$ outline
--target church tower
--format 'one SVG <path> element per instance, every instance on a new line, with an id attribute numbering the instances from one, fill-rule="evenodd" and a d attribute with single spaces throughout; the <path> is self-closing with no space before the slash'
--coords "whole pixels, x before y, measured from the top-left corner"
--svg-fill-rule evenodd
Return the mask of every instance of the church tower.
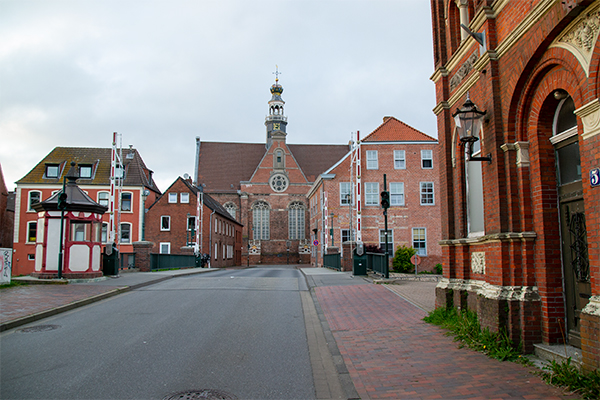
<path id="1" fill-rule="evenodd" d="M 285 141 L 286 135 L 287 118 L 284 114 L 284 105 L 285 103 L 281 97 L 283 90 L 282 86 L 278 82 L 278 75 L 280 74 L 277 69 L 275 73 L 276 77 L 276 82 L 271 86 L 270 90 L 272 97 L 268 103 L 269 105 L 269 114 L 265 120 L 265 124 L 267 132 L 266 148 L 268 149 L 272 146 L 273 139 L 279 139 Z"/>

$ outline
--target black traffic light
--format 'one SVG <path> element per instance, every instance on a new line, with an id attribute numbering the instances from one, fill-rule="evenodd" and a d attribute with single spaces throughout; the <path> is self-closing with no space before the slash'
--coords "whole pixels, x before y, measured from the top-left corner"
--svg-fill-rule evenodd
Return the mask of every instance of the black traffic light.
<path id="1" fill-rule="evenodd" d="M 63 210 L 65 210 L 67 206 L 67 195 L 65 192 L 61 192 L 59 196 L 58 197 L 58 209 Z"/>
<path id="2" fill-rule="evenodd" d="M 390 198 L 389 191 L 382 191 L 381 194 L 381 204 L 382 208 L 387 209 L 390 207 Z"/>

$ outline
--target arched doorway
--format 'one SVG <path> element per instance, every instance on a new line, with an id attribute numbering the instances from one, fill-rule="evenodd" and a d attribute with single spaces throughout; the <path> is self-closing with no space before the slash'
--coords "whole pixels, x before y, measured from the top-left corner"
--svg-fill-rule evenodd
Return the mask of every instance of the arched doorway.
<path id="1" fill-rule="evenodd" d="M 576 117 L 574 113 L 575 107 L 573 100 L 566 92 L 559 90 L 555 92 L 555 98 L 561 98 L 555 112 L 553 124 L 553 135 L 550 140 L 554 147 L 556 158 L 556 169 L 558 188 L 558 194 L 563 272 L 563 282 L 566 311 L 566 321 L 569 344 L 581 348 L 580 329 L 580 313 L 587 303 L 591 295 L 591 289 L 584 202 L 577 125 Z"/>

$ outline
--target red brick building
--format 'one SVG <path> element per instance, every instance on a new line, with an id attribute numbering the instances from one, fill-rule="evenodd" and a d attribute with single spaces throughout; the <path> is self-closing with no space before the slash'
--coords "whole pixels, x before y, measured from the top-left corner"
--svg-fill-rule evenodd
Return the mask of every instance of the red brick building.
<path id="1" fill-rule="evenodd" d="M 0 248 L 12 248 L 13 244 L 14 218 L 14 193 L 8 191 L 5 182 L 1 166 L 0 163 Z"/>
<path id="2" fill-rule="evenodd" d="M 585 368 L 598 368 L 600 364 L 600 188 L 597 184 L 600 164 L 600 2 L 583 0 L 492 1 L 488 0 L 432 0 L 435 72 L 432 78 L 436 85 L 437 105 L 434 109 L 438 122 L 444 280 L 437 288 L 437 306 L 450 304 L 477 311 L 483 326 L 496 330 L 505 328 L 512 339 L 531 352 L 535 343 L 556 344 L 566 342 L 581 349 Z M 492 161 L 471 161 L 459 136 L 454 116 L 468 98 L 481 110 L 486 111 L 481 128 L 470 133 L 480 139 L 473 147 L 473 157 L 490 157 Z"/>
<path id="3" fill-rule="evenodd" d="M 422 259 L 418 269 L 432 271 L 437 263 L 441 263 L 440 201 L 438 191 L 437 140 L 409 126 L 393 117 L 385 117 L 383 123 L 361 141 L 361 230 L 363 244 L 385 248 L 385 229 L 383 211 L 380 204 L 380 194 L 383 190 L 383 175 L 386 174 L 387 189 L 390 193 L 390 207 L 388 211 L 388 247 L 391 261 L 396 248 L 402 245 L 415 248 Z M 357 220 L 356 183 L 356 151 L 348 153 L 316 180 L 308 194 L 310 209 L 310 225 L 313 243 L 316 239 L 320 245 L 312 246 L 311 263 L 321 266 L 326 245 L 342 252 L 351 250 L 341 244 L 356 240 Z M 330 231 L 332 227 L 334 234 L 331 239 Z"/>
<path id="4" fill-rule="evenodd" d="M 13 276 L 26 275 L 35 271 L 35 256 L 38 216 L 32 205 L 47 199 L 53 194 L 63 189 L 63 180 L 71 162 L 76 162 L 80 178 L 77 181 L 77 185 L 89 196 L 101 205 L 108 206 L 110 186 L 111 148 L 82 148 L 56 147 L 27 174 L 17 182 L 16 191 L 13 247 L 15 251 L 13 258 Z M 142 232 L 143 211 L 146 204 L 150 204 L 161 194 L 152 177 L 152 171 L 148 169 L 136 149 L 127 149 L 123 155 L 123 179 L 119 228 L 117 234 L 122 265 L 133 266 L 134 255 L 133 242 L 141 240 Z M 103 215 L 102 241 L 105 245 L 108 240 L 109 212 Z"/>
<path id="5" fill-rule="evenodd" d="M 198 195 L 203 202 L 198 225 L 202 227 L 199 237 L 199 253 L 210 255 L 210 267 L 225 267 L 241 265 L 242 243 L 242 225 L 233 218 L 223 206 L 206 193 L 201 194 L 198 188 L 194 187 L 190 180 L 179 177 L 150 207 L 146 215 L 146 240 L 153 243 L 152 253 L 173 254 L 193 254 L 196 241 L 196 223 Z"/>
<path id="6" fill-rule="evenodd" d="M 272 97 L 269 103 L 269 113 L 265 120 L 267 134 L 265 143 L 200 142 L 197 138 L 198 154 L 198 166 L 196 182 L 202 185 L 204 191 L 221 204 L 243 226 L 242 241 L 242 264 L 264 264 L 308 263 L 310 259 L 308 205 L 307 194 L 318 175 L 329 168 L 349 150 L 348 145 L 301 145 L 287 144 L 287 118 L 284 113 L 283 88 L 277 81 L 270 89 Z"/>

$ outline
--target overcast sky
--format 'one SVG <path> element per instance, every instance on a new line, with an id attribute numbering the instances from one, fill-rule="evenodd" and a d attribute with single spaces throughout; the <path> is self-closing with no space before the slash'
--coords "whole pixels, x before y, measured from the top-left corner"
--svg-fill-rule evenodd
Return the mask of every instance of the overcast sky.
<path id="1" fill-rule="evenodd" d="M 139 150 L 147 166 L 154 171 L 158 186 L 163 191 L 179 176 L 193 172 L 196 135 L 204 141 L 265 142 L 264 122 L 276 65 L 278 65 L 288 121 L 288 143 L 347 143 L 355 130 L 365 136 L 381 124 L 384 116 L 391 115 L 436 138 L 434 84 L 428 79 L 433 73 L 430 0 L 316 0 L 221 0 L 215 1 L 193 0 L 0 0 L 0 161 L 9 189 L 56 146 L 110 147 L 114 130 L 122 135 L 123 148 L 132 143 Z"/>

